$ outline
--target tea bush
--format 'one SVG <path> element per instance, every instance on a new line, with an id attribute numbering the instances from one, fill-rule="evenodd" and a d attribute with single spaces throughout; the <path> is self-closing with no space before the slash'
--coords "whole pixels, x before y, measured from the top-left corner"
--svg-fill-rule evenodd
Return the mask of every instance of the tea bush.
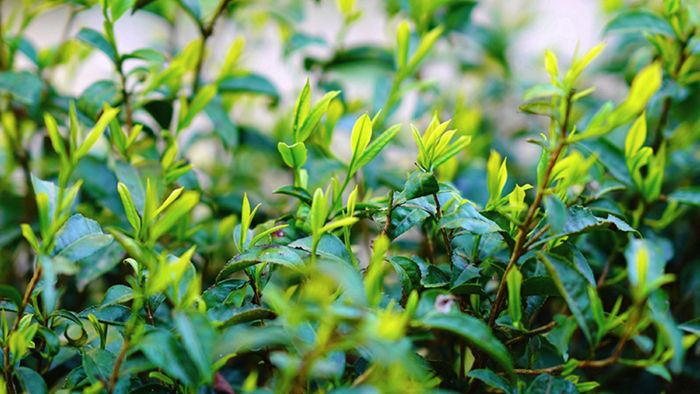
<path id="1" fill-rule="evenodd" d="M 266 2 L 185 0 L 18 0 L 2 4 L 0 55 L 1 125 L 0 224 L 2 393 L 234 392 L 243 391 L 364 393 L 383 392 L 673 392 L 690 391 L 700 383 L 700 291 L 700 148 L 700 37 L 696 3 L 689 1 L 602 1 L 607 20 L 602 44 L 564 57 L 547 50 L 535 81 L 520 75 L 509 54 L 514 37 L 535 14 L 512 23 L 493 14 L 491 25 L 472 17 L 477 2 L 413 0 L 355 4 L 354 0 Z M 168 28 L 172 36 L 141 49 L 126 52 L 114 25 L 139 13 Z M 280 56 L 293 71 L 303 63 L 304 75 L 295 74 L 293 100 L 247 60 L 249 40 L 265 47 L 265 56 Z M 58 44 L 38 47 L 25 34 L 31 25 L 59 10 L 68 17 Z M 73 96 L 66 90 L 90 55 L 109 63 L 112 73 Z M 335 42 L 304 32 L 304 17 L 322 7 L 340 17 Z M 349 44 L 345 35 L 371 12 L 380 13 L 387 26 L 375 26 L 387 44 Z M 101 20 L 99 30 L 78 25 L 79 17 L 88 11 Z M 174 37 L 183 25 L 191 41 L 182 46 Z M 281 37 L 281 48 L 269 44 L 271 31 Z M 445 76 L 430 70 L 436 64 L 450 69 Z M 222 25 L 236 26 L 236 35 L 221 33 Z M 512 95 L 524 97 L 519 110 Z M 465 79 L 480 81 L 466 89 Z"/>

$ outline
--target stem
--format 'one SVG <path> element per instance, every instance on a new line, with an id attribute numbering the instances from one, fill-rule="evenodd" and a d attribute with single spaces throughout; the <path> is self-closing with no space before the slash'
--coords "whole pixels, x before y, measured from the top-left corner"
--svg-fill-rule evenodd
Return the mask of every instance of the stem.
<path id="1" fill-rule="evenodd" d="M 37 266 L 37 267 L 27 287 L 23 296 L 22 303 L 19 308 L 12 328 L 8 334 L 8 339 L 11 334 L 17 330 L 21 319 L 23 317 L 25 309 L 29 302 L 30 297 L 36 286 L 41 275 L 42 270 L 41 266 Z M 7 343 L 3 349 L 3 370 L 6 383 L 8 386 L 8 392 L 11 394 L 16 394 L 12 380 L 12 372 L 13 368 L 9 360 L 9 343 Z"/>
<path id="2" fill-rule="evenodd" d="M 128 336 L 124 338 L 124 340 L 119 355 L 118 355 L 112 371 L 109 378 L 108 387 L 108 393 L 112 394 L 115 385 L 118 377 L 119 370 L 124 359 L 127 351 L 130 344 L 130 340 Z"/>
<path id="3" fill-rule="evenodd" d="M 566 143 L 566 137 L 570 115 L 573 91 L 567 94 L 565 116 L 560 131 L 560 140 L 553 154 L 550 158 L 546 171 L 541 183 L 538 187 L 534 201 L 530 206 L 527 213 L 526 218 L 518 230 L 514 247 L 508 264 L 501 279 L 488 321 L 488 326 L 493 327 L 496 319 L 503 308 L 506 294 L 506 278 L 508 273 L 516 264 L 519 259 L 525 251 L 524 246 L 529 243 L 526 239 L 528 234 L 531 230 L 535 216 L 542 201 L 554 167 L 558 160 Z"/>
<path id="4" fill-rule="evenodd" d="M 119 74 L 122 87 L 122 93 L 125 110 L 125 120 L 127 128 L 131 133 L 133 125 L 133 110 L 131 106 L 130 99 L 130 95 L 127 89 L 127 84 L 126 77 L 123 71 L 122 60 L 120 57 L 119 65 L 117 70 Z"/>
<path id="5" fill-rule="evenodd" d="M 644 304 L 635 304 L 632 317 L 624 327 L 622 335 L 619 340 L 612 355 L 604 359 L 598 360 L 585 360 L 579 363 L 577 368 L 601 368 L 609 366 L 616 363 L 620 359 L 624 346 L 629 339 L 632 332 L 639 319 L 641 314 L 640 310 Z M 540 369 L 514 369 L 514 374 L 527 375 L 554 374 L 559 374 L 564 369 L 565 365 L 558 365 L 556 366 Z"/>
<path id="6" fill-rule="evenodd" d="M 516 343 L 521 342 L 521 341 L 544 332 L 548 331 L 558 324 L 554 321 L 538 328 L 532 330 L 520 336 L 511 339 L 505 342 L 505 346 L 509 346 Z"/>
<path id="7" fill-rule="evenodd" d="M 213 16 L 207 25 L 205 25 L 192 15 L 192 16 L 199 28 L 202 40 L 198 55 L 197 61 L 194 72 L 195 72 L 192 90 L 193 97 L 199 89 L 200 83 L 200 76 L 203 65 L 206 43 L 209 38 L 213 33 L 214 27 L 219 17 L 226 9 L 232 0 L 221 0 L 218 5 L 216 10 Z"/>
<path id="8" fill-rule="evenodd" d="M 668 118 L 672 103 L 671 97 L 667 96 L 663 102 L 662 108 L 658 123 L 656 128 L 652 145 L 654 152 L 658 151 L 664 139 L 663 130 L 667 124 Z M 677 79 L 680 71 L 687 58 L 686 50 L 691 37 L 693 37 L 695 32 L 693 30 L 689 36 L 681 40 L 680 45 L 679 57 L 671 76 L 673 79 Z"/>
<path id="9" fill-rule="evenodd" d="M 391 223 L 391 219 L 394 206 L 393 202 L 394 200 L 394 192 L 392 189 L 389 194 L 389 204 L 387 209 L 386 222 L 384 228 L 383 227 L 382 233 L 388 236 L 388 232 L 390 228 Z"/>
<path id="10" fill-rule="evenodd" d="M 450 240 L 446 229 L 441 227 L 440 229 L 442 234 L 443 239 L 450 264 L 450 267 L 452 270 L 453 266 L 452 249 Z M 438 219 L 442 219 L 443 216 L 441 206 L 438 198 L 437 193 L 433 193 L 433 197 L 435 202 Z"/>

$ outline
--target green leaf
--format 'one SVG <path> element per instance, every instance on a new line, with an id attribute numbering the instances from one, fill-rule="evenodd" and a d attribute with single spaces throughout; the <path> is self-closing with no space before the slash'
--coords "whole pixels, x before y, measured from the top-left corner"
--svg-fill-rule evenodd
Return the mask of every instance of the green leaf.
<path id="1" fill-rule="evenodd" d="M 182 0 L 177 2 L 194 18 L 198 20 L 202 20 L 202 16 L 200 6 L 200 0 Z"/>
<path id="2" fill-rule="evenodd" d="M 305 141 L 320 122 L 321 118 L 327 111 L 330 101 L 336 97 L 341 91 L 332 91 L 325 94 L 324 97 L 315 104 L 304 121 L 302 126 L 300 127 L 296 141 Z"/>
<path id="3" fill-rule="evenodd" d="M 647 131 L 647 126 L 646 122 L 645 113 L 642 114 L 635 122 L 628 132 L 625 141 L 625 157 L 629 160 L 632 156 L 638 152 L 643 145 L 646 139 Z"/>
<path id="4" fill-rule="evenodd" d="M 351 135 L 351 146 L 353 157 L 359 157 L 364 151 L 369 143 L 372 136 L 372 123 L 367 113 L 365 113 L 356 121 L 353 127 Z"/>
<path id="5" fill-rule="evenodd" d="M 612 19 L 603 30 L 603 34 L 614 33 L 620 33 L 641 32 L 655 34 L 661 34 L 673 37 L 675 36 L 673 28 L 662 18 L 654 14 L 641 11 L 629 11 L 621 14 Z"/>
<path id="6" fill-rule="evenodd" d="M 199 201 L 199 193 L 192 191 L 186 191 L 175 201 L 155 223 L 152 228 L 151 239 L 158 239 L 177 223 L 177 221 L 184 216 L 191 213 L 192 209 L 196 206 Z"/>
<path id="7" fill-rule="evenodd" d="M 700 206 L 700 187 L 691 187 L 687 188 L 678 189 L 668 195 L 668 199 L 673 201 L 677 201 L 681 203 L 696 206 Z"/>
<path id="8" fill-rule="evenodd" d="M 217 94 L 217 85 L 211 84 L 200 89 L 192 100 L 183 119 L 178 123 L 178 130 L 182 130 L 190 125 L 195 116 L 201 112 Z"/>
<path id="9" fill-rule="evenodd" d="M 479 213 L 471 202 L 466 201 L 452 212 L 444 216 L 440 219 L 439 226 L 443 228 L 464 230 L 473 234 L 481 234 L 481 235 L 500 231 L 500 227 L 494 222 Z"/>
<path id="10" fill-rule="evenodd" d="M 80 111 L 92 119 L 96 118 L 103 109 L 103 104 L 106 103 L 111 106 L 117 106 L 122 99 L 122 94 L 121 89 L 113 80 L 102 80 L 94 82 L 81 93 L 77 104 Z"/>
<path id="11" fill-rule="evenodd" d="M 88 152 L 102 134 L 111 121 L 115 118 L 119 111 L 119 108 L 112 108 L 107 106 L 95 125 L 88 134 L 85 139 L 75 152 L 73 156 L 74 163 L 75 162 L 88 153 Z"/>
<path id="12" fill-rule="evenodd" d="M 545 199 L 546 219 L 551 228 L 551 232 L 557 234 L 563 232 L 563 230 L 568 218 L 568 212 L 565 204 L 557 197 L 553 195 L 547 195 Z"/>
<path id="13" fill-rule="evenodd" d="M 439 185 L 437 180 L 433 174 L 420 171 L 414 171 L 409 177 L 404 186 L 403 193 L 406 200 L 408 200 L 434 194 L 439 192 Z"/>
<path id="14" fill-rule="evenodd" d="M 15 368 L 15 372 L 25 393 L 32 394 L 43 394 L 49 392 L 46 384 L 42 376 L 31 368 L 20 366 Z"/>
<path id="15" fill-rule="evenodd" d="M 278 189 L 273 193 L 278 194 L 282 194 L 292 196 L 297 198 L 305 204 L 310 206 L 312 202 L 312 196 L 304 189 L 299 187 L 291 186 L 285 186 Z"/>
<path id="16" fill-rule="evenodd" d="M 466 376 L 478 379 L 490 386 L 494 387 L 507 393 L 513 392 L 509 383 L 502 377 L 497 375 L 490 370 L 486 369 L 476 369 L 470 371 Z"/>
<path id="17" fill-rule="evenodd" d="M 326 233 L 321 238 L 318 244 L 317 250 L 317 254 L 326 259 L 336 262 L 347 264 L 354 267 L 352 260 L 345 247 L 344 243 L 335 235 Z M 309 236 L 295 241 L 288 245 L 290 247 L 303 250 L 308 252 L 312 252 L 312 237 Z"/>
<path id="18" fill-rule="evenodd" d="M 557 256 L 550 254 L 545 254 L 537 252 L 537 256 L 546 266 L 560 293 L 564 298 L 577 321 L 581 330 L 591 346 L 595 346 L 594 337 L 592 333 L 596 331 L 594 318 L 591 303 L 588 292 L 589 284 L 584 276 L 574 267 Z"/>
<path id="19" fill-rule="evenodd" d="M 24 223 L 26 224 L 21 224 L 21 231 L 23 236 L 28 242 L 35 252 L 39 252 L 40 248 L 39 243 L 34 232 L 31 227 L 28 224 Z"/>
<path id="20" fill-rule="evenodd" d="M 311 96 L 311 91 L 308 78 L 307 78 L 306 82 L 299 95 L 295 104 L 294 111 L 294 115 L 292 125 L 292 141 L 302 141 L 304 140 L 299 138 L 299 132 L 309 112 Z"/>
<path id="21" fill-rule="evenodd" d="M 111 0 L 111 5 L 110 10 L 111 12 L 112 22 L 115 22 L 131 7 L 135 0 Z"/>
<path id="22" fill-rule="evenodd" d="M 421 283 L 421 272 L 418 264 L 410 258 L 402 256 L 391 256 L 388 260 L 397 272 L 400 281 L 402 285 L 402 291 L 405 297 L 413 290 L 419 290 Z"/>
<path id="23" fill-rule="evenodd" d="M 306 161 L 307 157 L 307 150 L 303 142 L 298 142 L 290 146 L 283 142 L 278 142 L 278 150 L 280 153 L 285 164 L 291 168 L 299 170 L 303 166 Z"/>
<path id="24" fill-rule="evenodd" d="M 117 54 L 115 53 L 113 48 L 104 36 L 103 34 L 95 30 L 88 28 L 84 28 L 77 34 L 77 39 L 84 42 L 93 47 L 99 50 L 109 57 L 115 65 L 117 63 Z"/>
<path id="25" fill-rule="evenodd" d="M 253 247 L 249 249 L 228 261 L 227 263 L 217 276 L 217 281 L 251 266 L 262 263 L 268 263 L 285 266 L 290 268 L 297 269 L 301 268 L 303 264 L 302 260 L 294 249 L 280 245 L 264 245 L 266 246 Z"/>
<path id="26" fill-rule="evenodd" d="M 55 183 L 47 181 L 42 180 L 38 178 L 33 174 L 31 176 L 35 196 L 44 193 L 47 197 L 48 208 L 47 213 L 50 222 L 55 216 L 56 208 L 58 196 L 58 189 Z"/>
<path id="27" fill-rule="evenodd" d="M 162 329 L 155 329 L 143 337 L 140 342 L 136 345 L 150 361 L 158 367 L 163 369 L 166 373 L 180 380 L 185 384 L 190 385 L 196 385 L 200 380 L 199 370 L 182 345 L 171 333 Z"/>
<path id="28" fill-rule="evenodd" d="M 506 281 L 508 292 L 508 308 L 509 314 L 513 323 L 514 327 L 519 328 L 521 327 L 522 308 L 521 287 L 523 279 L 522 275 L 515 265 L 508 273 L 506 276 Z"/>
<path id="29" fill-rule="evenodd" d="M 135 206 L 131 195 L 126 185 L 119 181 L 118 186 L 118 193 L 122 202 L 125 212 L 127 219 L 134 230 L 138 233 L 141 227 L 141 220 L 139 216 Z"/>
<path id="30" fill-rule="evenodd" d="M 0 72 L 0 92 L 11 95 L 20 102 L 30 106 L 38 105 L 44 85 L 41 79 L 36 75 L 26 71 L 16 72 L 6 71 L 8 72 Z"/>
<path id="31" fill-rule="evenodd" d="M 133 291 L 130 287 L 123 285 L 114 285 L 109 288 L 100 303 L 100 308 L 104 308 L 113 305 L 124 303 L 129 301 L 133 299 L 134 295 Z"/>
<path id="32" fill-rule="evenodd" d="M 421 269 L 421 278 L 420 283 L 423 287 L 428 288 L 436 288 L 443 287 L 448 285 L 450 281 L 449 275 L 445 272 L 436 266 L 432 265 L 418 265 Z"/>
<path id="33" fill-rule="evenodd" d="M 387 129 L 369 144 L 357 160 L 353 168 L 355 171 L 370 162 L 398 133 L 400 131 L 401 125 L 394 125 Z"/>
<path id="34" fill-rule="evenodd" d="M 548 97 L 557 96 L 561 97 L 565 96 L 565 92 L 560 88 L 551 84 L 538 84 L 530 88 L 524 93 L 523 100 L 528 101 L 532 99 L 538 98 L 544 98 Z"/>
<path id="35" fill-rule="evenodd" d="M 552 393 L 563 394 L 579 394 L 575 384 L 568 380 L 560 377 L 556 377 L 548 374 L 544 374 L 536 377 L 528 387 L 524 394 L 548 394 Z"/>
<path id="36" fill-rule="evenodd" d="M 74 214 L 68 220 L 56 235 L 55 242 L 54 255 L 62 256 L 72 261 L 78 261 L 91 255 L 101 249 L 109 245 L 113 239 L 111 235 L 103 233 L 101 228 L 97 222 L 91 219 L 85 217 L 80 214 Z"/>
<path id="37" fill-rule="evenodd" d="M 610 214 L 605 218 L 595 216 L 589 208 L 576 205 L 569 208 L 567 217 L 561 229 L 560 233 L 549 235 L 532 245 L 535 246 L 543 244 L 553 239 L 559 238 L 606 228 L 613 230 L 625 232 L 638 232 L 621 219 L 615 216 Z"/>
<path id="38" fill-rule="evenodd" d="M 436 328 L 449 331 L 464 337 L 470 344 L 486 353 L 508 373 L 512 375 L 513 367 L 510 355 L 504 345 L 494 337 L 489 327 L 482 321 L 474 317 L 460 313 L 449 313 L 445 314 L 436 312 L 431 312 L 421 319 L 419 323 L 428 328 Z"/>
<path id="39" fill-rule="evenodd" d="M 210 383 L 213 377 L 212 362 L 212 357 L 217 336 L 213 326 L 205 317 L 195 312 L 186 312 L 182 311 L 175 314 L 174 320 L 177 330 L 180 334 L 186 350 L 188 354 L 194 362 L 204 383 Z"/>
<path id="40" fill-rule="evenodd" d="M 276 101 L 279 100 L 280 95 L 275 86 L 266 78 L 257 74 L 248 74 L 241 76 L 231 76 L 224 79 L 219 83 L 219 91 L 223 93 L 246 93 L 266 95 L 272 98 Z"/>
<path id="41" fill-rule="evenodd" d="M 22 297 L 18 291 L 14 287 L 7 285 L 0 285 L 0 299 L 5 299 L 11 301 L 17 308 L 21 307 L 22 301 Z"/>
<path id="42" fill-rule="evenodd" d="M 401 205 L 396 207 L 392 210 L 391 223 L 389 227 L 388 235 L 393 239 L 408 231 L 423 221 L 431 215 L 426 211 L 405 205 Z M 385 219 L 386 215 L 380 215 Z"/>
<path id="43" fill-rule="evenodd" d="M 262 320 L 275 319 L 278 315 L 273 311 L 266 308 L 255 307 L 241 312 L 236 313 L 222 323 L 221 327 L 228 327 L 236 325 L 241 324 Z"/>
<path id="44" fill-rule="evenodd" d="M 99 348 L 95 348 L 83 353 L 83 358 L 82 363 L 83 369 L 91 382 L 104 381 L 109 379 L 117 357 L 111 351 Z"/>

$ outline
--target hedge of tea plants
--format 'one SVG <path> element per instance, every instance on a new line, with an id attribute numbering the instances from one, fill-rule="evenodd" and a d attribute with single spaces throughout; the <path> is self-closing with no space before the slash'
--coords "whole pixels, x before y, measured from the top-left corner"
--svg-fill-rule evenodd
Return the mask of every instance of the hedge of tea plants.
<path id="1" fill-rule="evenodd" d="M 532 65 L 513 55 L 529 37 L 527 26 L 545 16 L 534 1 L 512 5 L 464 0 L 284 0 L 17 0 L 0 2 L 0 351 L 2 358 L 0 393 L 232 393 L 236 392 L 323 393 L 503 392 L 512 393 L 641 392 L 692 392 L 700 383 L 700 11 L 696 1 L 590 1 L 603 28 L 592 33 L 601 44 L 543 51 Z M 36 40 L 35 28 L 42 28 L 46 39 Z"/>

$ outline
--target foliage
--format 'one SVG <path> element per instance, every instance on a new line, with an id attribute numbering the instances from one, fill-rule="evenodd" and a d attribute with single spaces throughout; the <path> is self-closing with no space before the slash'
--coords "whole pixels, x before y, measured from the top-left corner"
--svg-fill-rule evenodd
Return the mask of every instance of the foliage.
<path id="1" fill-rule="evenodd" d="M 86 392 L 90 393 L 271 391 L 278 392 L 572 392 L 628 390 L 643 384 L 650 391 L 680 391 L 698 384 L 699 292 L 700 118 L 696 110 L 700 93 L 699 23 L 694 2 L 677 0 L 642 2 L 602 1 L 609 20 L 603 32 L 608 42 L 575 54 L 569 62 L 546 50 L 541 83 L 517 76 L 518 65 L 509 63 L 508 44 L 524 23 L 485 25 L 470 17 L 476 1 L 382 1 L 391 44 L 349 45 L 345 36 L 367 13 L 354 0 L 267 2 L 177 0 L 17 1 L 3 8 L 0 45 L 0 122 L 2 128 L 0 190 L 0 350 L 3 360 L 0 393 Z M 283 58 L 302 62 L 309 77 L 295 80 L 296 102 L 260 71 L 248 69 L 246 41 L 262 40 L 271 25 L 281 34 Z M 195 27 L 195 38 L 181 46 L 174 40 L 125 53 L 116 26 L 127 19 L 146 15 L 173 30 L 184 23 Z M 73 95 L 63 90 L 58 73 L 69 73 L 93 55 L 109 63 L 113 73 Z M 58 43 L 38 49 L 25 33 L 41 15 L 67 10 L 67 31 Z M 323 5 L 342 20 L 335 43 L 303 32 L 304 14 Z M 460 77 L 477 77 L 482 83 L 466 98 L 461 85 L 430 80 L 429 64 L 448 63 Z M 513 94 L 522 94 L 524 102 L 517 133 L 500 133 Z M 240 37 L 226 37 L 226 54 L 216 62 L 213 37 L 222 24 L 236 25 Z M 606 102 L 594 90 L 602 73 L 619 83 L 623 95 Z M 102 28 L 70 27 L 89 10 L 98 10 Z M 540 154 L 534 161 L 519 153 L 525 134 Z M 461 56 L 460 42 L 469 37 L 479 49 L 478 56 Z M 368 95 L 355 92 L 369 80 Z M 408 112 L 411 128 L 400 118 Z"/>

